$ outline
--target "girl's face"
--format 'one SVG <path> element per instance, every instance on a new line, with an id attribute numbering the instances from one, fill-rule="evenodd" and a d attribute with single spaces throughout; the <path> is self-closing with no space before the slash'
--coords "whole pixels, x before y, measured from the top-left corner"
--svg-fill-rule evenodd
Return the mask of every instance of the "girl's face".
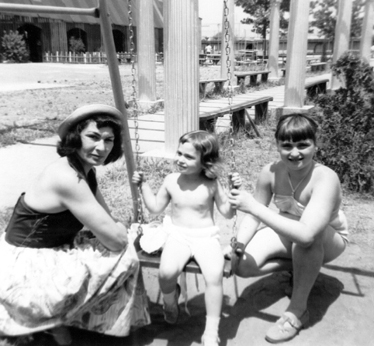
<path id="1" fill-rule="evenodd" d="M 200 174 L 203 169 L 201 162 L 201 153 L 195 149 L 195 148 L 190 142 L 186 142 L 179 145 L 176 155 L 175 161 L 178 171 L 182 174 Z"/>
<path id="2" fill-rule="evenodd" d="M 315 155 L 316 147 L 314 141 L 310 139 L 293 142 L 295 141 L 277 141 L 277 148 L 280 155 L 281 159 L 286 165 L 289 169 L 294 170 L 300 170 L 304 168 L 309 166 L 313 161 L 314 153 Z"/>
<path id="3" fill-rule="evenodd" d="M 80 135 L 81 137 L 82 144 L 81 148 L 77 152 L 82 161 L 84 167 L 88 169 L 92 168 L 94 166 L 98 166 L 103 164 L 113 148 L 114 144 L 114 134 L 112 128 L 108 127 L 97 128 L 96 122 L 90 122 L 82 131 Z"/>

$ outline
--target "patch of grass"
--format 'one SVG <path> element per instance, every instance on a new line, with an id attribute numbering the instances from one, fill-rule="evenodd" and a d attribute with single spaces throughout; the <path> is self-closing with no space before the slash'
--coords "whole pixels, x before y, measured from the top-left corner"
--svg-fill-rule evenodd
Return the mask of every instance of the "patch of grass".
<path id="1" fill-rule="evenodd" d="M 37 123 L 33 123 L 32 125 L 23 124 L 25 125 L 11 127 L 9 126 L 0 131 L 0 148 L 15 144 L 18 142 L 30 142 L 40 138 L 46 138 L 56 135 L 58 126 L 61 121 L 53 119 L 55 120 L 44 120 Z"/>

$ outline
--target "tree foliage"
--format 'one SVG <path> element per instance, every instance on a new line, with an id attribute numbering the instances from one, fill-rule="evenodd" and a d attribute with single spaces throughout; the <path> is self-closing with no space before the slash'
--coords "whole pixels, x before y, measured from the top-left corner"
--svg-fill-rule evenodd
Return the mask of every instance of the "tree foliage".
<path id="1" fill-rule="evenodd" d="M 310 25 L 311 29 L 316 27 L 319 31 L 319 35 L 332 40 L 334 39 L 336 22 L 337 22 L 337 18 L 338 0 L 313 0 L 310 4 L 310 11 L 314 19 L 310 21 Z M 354 0 L 352 10 L 351 37 L 359 37 L 361 34 L 362 20 L 363 22 L 362 13 L 363 7 L 365 3 L 365 0 Z"/>
<path id="2" fill-rule="evenodd" d="M 21 36 L 17 31 L 13 31 L 11 30 L 7 33 L 5 30 L 2 39 L 2 54 L 4 57 L 4 59 L 13 62 L 24 62 L 28 60 L 29 55 L 27 50 L 25 41 L 22 34 Z"/>
<path id="3" fill-rule="evenodd" d="M 84 53 L 85 51 L 85 46 L 81 38 L 75 38 L 73 35 L 69 40 L 69 50 L 74 53 Z"/>
<path id="4" fill-rule="evenodd" d="M 333 169 L 338 174 L 341 181 L 352 191 L 374 193 L 374 187 L 374 81 L 371 66 L 352 53 L 345 53 L 332 67 L 332 71 L 342 82 L 343 87 L 331 94 L 327 94 L 319 97 L 315 100 L 317 106 L 315 112 L 321 124 L 320 143 L 320 149 L 317 153 L 317 159 Z"/>
<path id="5" fill-rule="evenodd" d="M 270 24 L 270 20 L 271 0 L 235 0 L 235 4 L 242 7 L 244 12 L 250 16 L 242 20 L 242 24 L 252 24 L 253 26 L 252 31 L 256 33 L 261 35 L 264 40 L 266 38 L 266 34 Z M 285 18 L 284 13 L 289 12 L 290 4 L 290 0 L 283 0 L 280 5 L 280 27 L 281 35 L 285 35 L 288 27 L 288 20 Z"/>

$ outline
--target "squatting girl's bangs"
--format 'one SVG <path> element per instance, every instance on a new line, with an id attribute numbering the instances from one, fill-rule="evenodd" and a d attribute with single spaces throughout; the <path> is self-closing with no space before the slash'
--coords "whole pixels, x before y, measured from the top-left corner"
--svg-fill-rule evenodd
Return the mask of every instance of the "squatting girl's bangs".
<path id="1" fill-rule="evenodd" d="M 287 116 L 280 118 L 275 135 L 276 141 L 298 141 L 310 139 L 316 142 L 316 134 L 318 126 L 315 121 L 303 115 L 295 115 L 291 116 Z"/>

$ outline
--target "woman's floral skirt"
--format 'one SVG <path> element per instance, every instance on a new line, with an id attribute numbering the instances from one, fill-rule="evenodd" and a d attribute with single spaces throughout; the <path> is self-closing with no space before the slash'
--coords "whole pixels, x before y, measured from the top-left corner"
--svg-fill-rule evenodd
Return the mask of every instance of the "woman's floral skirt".
<path id="1" fill-rule="evenodd" d="M 127 248 L 121 252 L 111 252 L 106 249 L 94 238 L 90 239 L 86 236 L 87 232 L 82 232 L 77 236 L 73 249 L 67 246 L 50 249 L 37 249 L 12 246 L 5 241 L 3 233 L 0 239 L 0 335 L 14 336 L 32 333 L 63 325 L 76 327 L 110 335 L 121 336 L 127 336 L 130 332 L 131 327 L 140 327 L 150 323 L 147 298 L 140 272 L 139 262 L 133 245 L 129 244 Z"/>

